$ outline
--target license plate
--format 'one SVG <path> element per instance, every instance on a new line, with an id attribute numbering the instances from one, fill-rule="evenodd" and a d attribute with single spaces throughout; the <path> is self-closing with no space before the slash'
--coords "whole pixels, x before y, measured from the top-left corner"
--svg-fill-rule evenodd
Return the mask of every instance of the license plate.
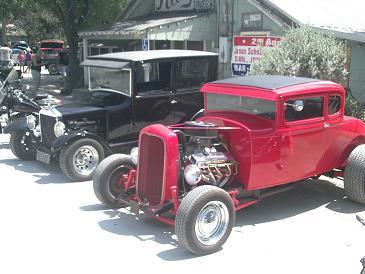
<path id="1" fill-rule="evenodd" d="M 38 150 L 37 152 L 36 159 L 41 162 L 48 164 L 50 163 L 51 159 L 51 154 L 41 151 Z"/>
<path id="2" fill-rule="evenodd" d="M 139 204 L 137 202 L 133 201 L 131 201 L 130 204 L 130 212 L 134 213 L 135 214 L 139 214 Z"/>

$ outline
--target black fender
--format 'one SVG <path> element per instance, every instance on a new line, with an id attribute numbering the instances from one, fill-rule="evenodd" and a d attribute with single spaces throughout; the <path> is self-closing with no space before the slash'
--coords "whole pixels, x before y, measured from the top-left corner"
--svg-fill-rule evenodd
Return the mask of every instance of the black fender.
<path id="1" fill-rule="evenodd" d="M 10 133 L 14 131 L 28 129 L 26 117 L 20 117 L 22 118 L 18 118 L 12 121 L 3 129 L 3 133 Z"/>
<path id="2" fill-rule="evenodd" d="M 99 142 L 103 147 L 106 153 L 104 154 L 113 154 L 113 152 L 110 148 L 108 144 L 104 139 L 97 135 L 86 132 L 74 132 L 69 134 L 60 136 L 52 143 L 51 148 L 52 153 L 56 153 L 60 151 L 63 147 L 76 141 L 83 138 L 90 138 L 95 140 Z"/>

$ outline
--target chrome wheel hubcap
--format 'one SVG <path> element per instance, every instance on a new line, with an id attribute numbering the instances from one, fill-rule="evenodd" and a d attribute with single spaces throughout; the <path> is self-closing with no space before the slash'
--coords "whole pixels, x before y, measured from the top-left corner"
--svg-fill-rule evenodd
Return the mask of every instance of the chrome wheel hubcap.
<path id="1" fill-rule="evenodd" d="M 200 211 L 197 217 L 195 227 L 195 231 L 198 241 L 203 244 L 208 246 L 216 244 L 220 240 L 221 240 L 227 230 L 229 222 L 229 214 L 227 206 L 223 203 L 219 201 L 211 201 L 204 206 Z"/>
<path id="2" fill-rule="evenodd" d="M 73 161 L 74 167 L 76 172 L 82 175 L 90 175 L 96 168 L 99 162 L 99 153 L 94 147 L 86 145 L 88 146 L 83 146 L 78 149 L 75 153 L 73 157 Z"/>

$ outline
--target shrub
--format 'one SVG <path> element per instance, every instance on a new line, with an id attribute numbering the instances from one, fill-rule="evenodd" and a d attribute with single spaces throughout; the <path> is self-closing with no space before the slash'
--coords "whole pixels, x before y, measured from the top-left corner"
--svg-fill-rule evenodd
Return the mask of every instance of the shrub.
<path id="1" fill-rule="evenodd" d="M 287 30 L 283 38 L 282 42 L 275 47 L 262 47 L 263 54 L 261 59 L 251 65 L 250 75 L 280 75 L 295 76 L 330 80 L 339 83 L 344 83 L 347 75 L 346 65 L 346 47 L 345 43 L 335 38 L 333 34 L 325 34 L 315 31 L 308 26 L 304 26 L 296 28 L 291 28 Z"/>

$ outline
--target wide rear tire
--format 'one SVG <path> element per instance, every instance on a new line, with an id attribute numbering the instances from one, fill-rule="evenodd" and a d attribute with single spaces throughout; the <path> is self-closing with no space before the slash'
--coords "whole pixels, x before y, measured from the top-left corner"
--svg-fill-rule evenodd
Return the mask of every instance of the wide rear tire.
<path id="1" fill-rule="evenodd" d="M 344 184 L 345 192 L 349 198 L 355 201 L 360 203 L 365 204 L 365 145 L 360 145 L 354 149 L 350 154 L 348 163 L 345 169 L 344 178 Z"/>
<path id="2" fill-rule="evenodd" d="M 179 243 L 191 252 L 200 255 L 204 255 L 218 251 L 228 238 L 230 234 L 235 221 L 235 210 L 233 202 L 228 193 L 220 188 L 208 185 L 204 185 L 196 188 L 189 192 L 180 204 L 175 221 L 175 230 Z"/>
<path id="3" fill-rule="evenodd" d="M 104 159 L 97 168 L 94 175 L 93 180 L 93 185 L 94 193 L 101 203 L 108 206 L 112 208 L 118 208 L 123 206 L 116 199 L 118 195 L 124 192 L 123 184 L 128 180 L 129 171 L 137 168 L 133 163 L 129 155 L 119 154 L 114 154 Z"/>

